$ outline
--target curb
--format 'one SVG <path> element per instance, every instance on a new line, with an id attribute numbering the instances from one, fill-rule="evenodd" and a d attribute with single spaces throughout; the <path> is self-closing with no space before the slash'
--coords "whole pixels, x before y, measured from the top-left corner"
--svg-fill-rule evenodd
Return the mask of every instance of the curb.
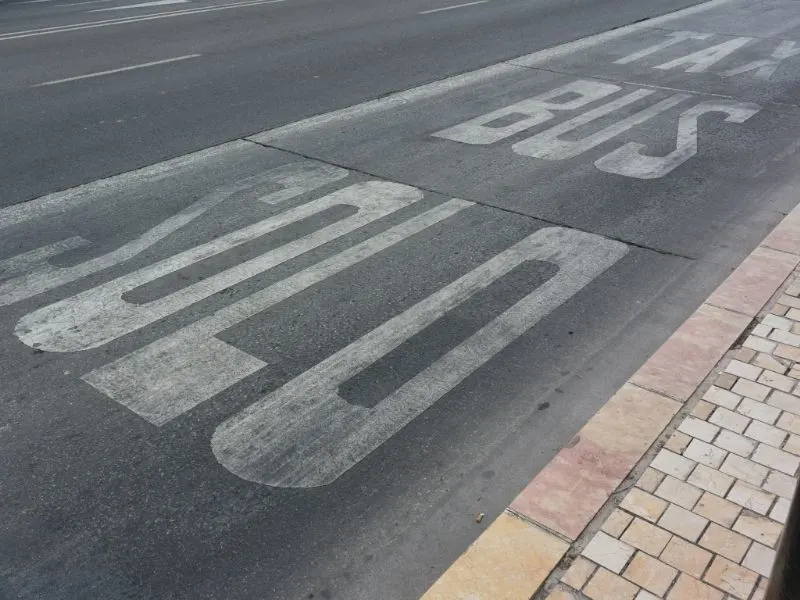
<path id="1" fill-rule="evenodd" d="M 672 420 L 777 291 L 783 286 L 800 262 L 800 206 L 794 209 L 586 424 L 558 454 L 534 478 L 500 516 L 482 534 L 423 595 L 421 600 L 527 600 L 534 596 L 593 519 L 669 425 Z"/>

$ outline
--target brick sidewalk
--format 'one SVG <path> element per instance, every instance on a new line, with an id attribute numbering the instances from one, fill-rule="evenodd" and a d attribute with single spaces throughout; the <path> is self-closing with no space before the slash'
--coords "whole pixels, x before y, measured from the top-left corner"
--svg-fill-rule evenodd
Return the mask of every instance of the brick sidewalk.
<path id="1" fill-rule="evenodd" d="M 763 595 L 800 466 L 800 210 L 793 211 L 547 465 L 465 553 L 430 588 L 422 600 L 654 600 L 759 600 Z"/>

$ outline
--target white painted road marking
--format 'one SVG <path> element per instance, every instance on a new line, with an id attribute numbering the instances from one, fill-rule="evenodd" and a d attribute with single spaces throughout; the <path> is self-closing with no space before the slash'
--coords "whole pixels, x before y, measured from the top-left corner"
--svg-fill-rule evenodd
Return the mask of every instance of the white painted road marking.
<path id="1" fill-rule="evenodd" d="M 16 326 L 16 334 L 22 342 L 31 347 L 51 352 L 76 352 L 98 347 L 137 330 L 248 279 L 355 230 L 375 220 L 392 213 L 421 199 L 424 195 L 418 189 L 400 184 L 371 181 L 353 185 L 162 260 L 154 264 L 38 310 L 23 317 Z M 358 207 L 358 213 L 321 228 L 309 234 L 163 297 L 144 304 L 133 304 L 123 299 L 124 294 L 148 283 L 331 208 L 340 205 Z"/>
<path id="2" fill-rule="evenodd" d="M 447 11 L 467 7 L 481 4 L 488 3 L 490 0 L 478 0 L 476 1 L 443 7 L 422 11 L 417 14 L 424 15 Z"/>
<path id="3" fill-rule="evenodd" d="M 89 29 L 134 23 L 153 20 L 213 12 L 238 8 L 281 3 L 288 0 L 253 0 L 227 4 L 223 5 L 146 14 L 119 18 L 60 26 L 56 26 L 30 30 L 0 33 L 0 42 L 31 37 Z"/>
<path id="4" fill-rule="evenodd" d="M 42 87 L 88 79 L 141 69 L 161 65 L 177 62 L 199 57 L 202 56 L 199 54 L 193 54 L 145 63 L 98 72 L 55 80 L 45 82 L 34 85 L 31 87 Z"/>
<path id="5" fill-rule="evenodd" d="M 0 261 L 0 306 L 11 304 L 34 296 L 129 260 L 194 220 L 232 196 L 244 192 L 255 193 L 262 202 L 276 204 L 342 179 L 349 173 L 344 169 L 309 160 L 303 160 L 272 169 L 263 174 L 254 176 L 214 191 L 140 236 L 109 253 L 70 267 L 58 267 L 50 264 L 46 259 L 91 243 L 77 236 L 7 259 Z"/>
<path id="6" fill-rule="evenodd" d="M 229 470 L 244 479 L 272 486 L 306 488 L 329 484 L 375 449 L 625 255 L 628 249 L 624 244 L 574 230 L 553 227 L 540 230 L 398 315 L 226 421 L 217 428 L 212 439 L 212 449 L 219 462 Z M 338 395 L 339 386 L 525 261 L 545 261 L 558 265 L 558 273 L 410 380 L 373 408 L 351 405 Z"/>
<path id="7" fill-rule="evenodd" d="M 215 335 L 402 241 L 472 205 L 468 202 L 454 199 L 394 227 L 228 306 L 178 331 L 83 376 L 83 380 L 153 424 L 160 426 L 205 401 L 266 365 L 261 361 L 217 339 Z"/>
<path id="8" fill-rule="evenodd" d="M 150 7 L 179 4 L 189 3 L 190 0 L 154 0 L 152 1 L 128 5 L 118 6 L 100 9 L 95 9 L 87 12 L 91 13 L 121 10 L 125 10 Z"/>

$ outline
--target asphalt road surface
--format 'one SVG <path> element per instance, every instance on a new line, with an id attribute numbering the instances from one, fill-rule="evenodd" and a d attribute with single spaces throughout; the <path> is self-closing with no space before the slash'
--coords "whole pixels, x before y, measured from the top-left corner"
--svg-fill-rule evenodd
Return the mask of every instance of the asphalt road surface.
<path id="1" fill-rule="evenodd" d="M 4 3 L 0 51 L 3 151 L 0 238 L 0 599 L 145 598 L 403 600 L 417 598 L 797 201 L 800 82 L 800 13 L 795 0 L 721 0 L 556 47 L 551 46 L 674 7 L 640 3 L 425 2 L 336 4 L 296 0 L 240 6 L 168 0 L 132 9 L 119 0 Z M 366 100 L 394 89 L 403 91 L 297 122 L 300 117 Z"/>

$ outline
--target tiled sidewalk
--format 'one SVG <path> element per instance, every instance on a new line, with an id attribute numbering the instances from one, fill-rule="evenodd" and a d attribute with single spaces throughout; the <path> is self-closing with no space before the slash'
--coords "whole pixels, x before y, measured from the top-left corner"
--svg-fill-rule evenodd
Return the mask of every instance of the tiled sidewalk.
<path id="1" fill-rule="evenodd" d="M 546 596 L 550 600 L 590 599 L 595 600 L 651 600 L 658 597 L 673 600 L 758 600 L 762 597 L 794 489 L 800 460 L 800 284 L 791 285 L 752 331 L 691 410 L 637 481 Z"/>

